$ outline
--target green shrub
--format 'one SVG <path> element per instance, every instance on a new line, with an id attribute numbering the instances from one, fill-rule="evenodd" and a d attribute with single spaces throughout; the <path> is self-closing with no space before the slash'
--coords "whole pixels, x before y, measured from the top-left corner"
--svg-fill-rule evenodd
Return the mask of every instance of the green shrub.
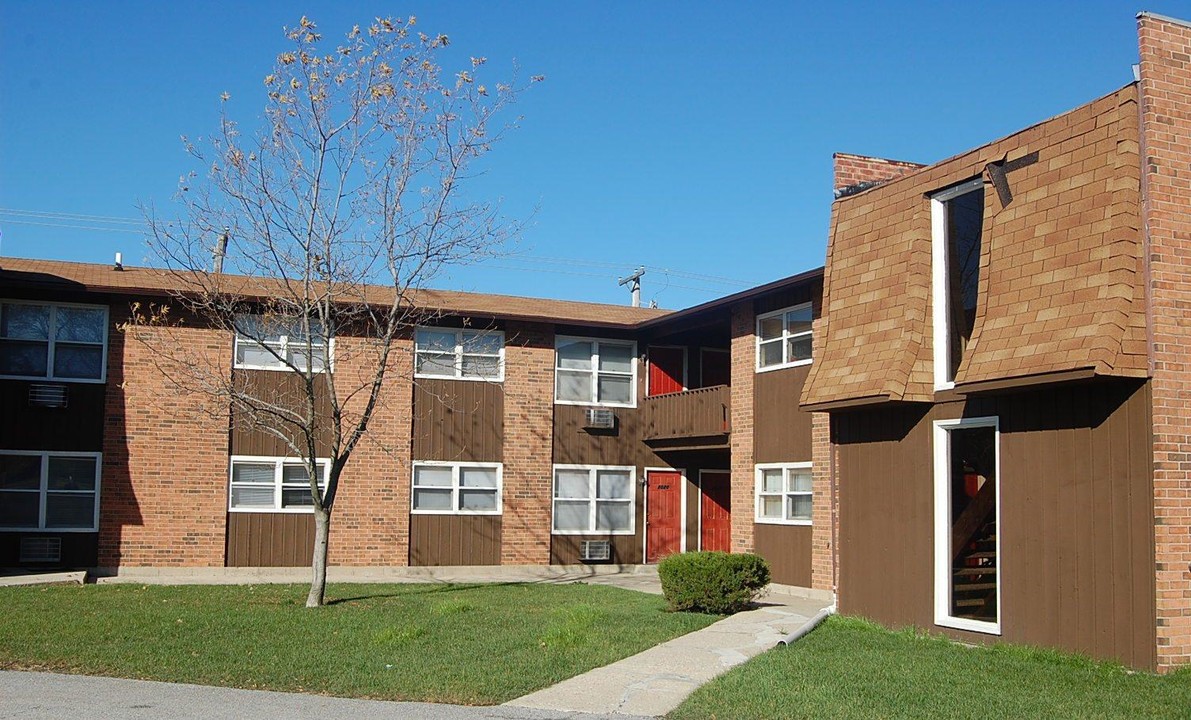
<path id="1" fill-rule="evenodd" d="M 705 612 L 717 614 L 731 614 L 747 608 L 770 581 L 770 570 L 767 562 L 755 554 L 731 554 L 714 551 L 710 552 L 689 552 L 669 556 L 660 563 L 658 570 L 664 594 L 671 610 Z"/>

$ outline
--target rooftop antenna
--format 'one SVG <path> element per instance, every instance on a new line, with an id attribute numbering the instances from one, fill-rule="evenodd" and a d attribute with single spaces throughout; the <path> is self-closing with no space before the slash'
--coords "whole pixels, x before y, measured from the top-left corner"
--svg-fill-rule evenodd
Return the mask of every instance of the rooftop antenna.
<path id="1" fill-rule="evenodd" d="M 641 287 L 640 278 L 644 275 L 646 271 L 644 266 L 640 266 L 634 273 L 624 278 L 619 279 L 618 285 L 622 286 L 629 285 L 632 299 L 631 303 L 633 307 L 640 307 L 640 293 Z"/>
<path id="2" fill-rule="evenodd" d="M 214 274 L 221 274 L 224 258 L 226 254 L 230 233 L 230 228 L 225 226 L 222 233 L 219 237 L 214 252 Z"/>
<path id="3" fill-rule="evenodd" d="M 114 265 L 114 270 L 120 271 L 124 270 L 122 259 L 122 252 L 115 252 Z"/>

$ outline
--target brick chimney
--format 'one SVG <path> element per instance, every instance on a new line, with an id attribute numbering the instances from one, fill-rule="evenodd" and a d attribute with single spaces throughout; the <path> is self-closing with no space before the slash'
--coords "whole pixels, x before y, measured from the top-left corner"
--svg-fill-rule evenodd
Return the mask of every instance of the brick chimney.
<path id="1" fill-rule="evenodd" d="M 847 196 L 924 167 L 922 164 L 846 153 L 834 153 L 833 157 L 834 169 L 834 193 L 836 198 Z"/>

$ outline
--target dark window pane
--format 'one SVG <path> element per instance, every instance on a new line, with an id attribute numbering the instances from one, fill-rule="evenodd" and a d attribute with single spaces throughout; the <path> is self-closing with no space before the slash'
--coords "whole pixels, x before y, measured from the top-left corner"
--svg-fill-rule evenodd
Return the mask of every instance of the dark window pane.
<path id="1" fill-rule="evenodd" d="M 950 359 L 947 380 L 954 379 L 973 331 L 978 301 L 979 275 L 984 198 L 983 187 L 946 201 L 947 291 Z"/>
<path id="2" fill-rule="evenodd" d="M 104 340 L 106 313 L 102 308 L 83 308 L 58 306 L 56 310 L 56 339 L 60 341 L 69 341 L 102 344 Z"/>
<path id="3" fill-rule="evenodd" d="M 0 527 L 29 528 L 34 528 L 38 527 L 40 494 L 35 492 L 22 492 L 0 491 Z"/>
<path id="4" fill-rule="evenodd" d="M 810 359 L 812 355 L 812 340 L 811 336 L 801 336 L 803 337 L 793 338 L 788 341 L 789 345 L 789 361 L 792 362 Z"/>
<path id="5" fill-rule="evenodd" d="M 48 365 L 48 342 L 43 342 L 0 340 L 0 375 L 10 375 L 34 377 L 46 377 Z"/>
<path id="6" fill-rule="evenodd" d="M 40 490 L 41 457 L 32 455 L 0 455 L 0 490 L 10 490 L 21 489 Z"/>
<path id="7" fill-rule="evenodd" d="M 812 309 L 811 305 L 806 305 L 786 313 L 786 329 L 788 333 L 793 334 L 811 331 L 813 318 Z"/>
<path id="8" fill-rule="evenodd" d="M 283 488 L 282 493 L 282 507 L 306 507 L 313 506 L 313 500 L 309 488 L 295 489 Z"/>
<path id="9" fill-rule="evenodd" d="M 948 433 L 950 467 L 951 531 L 951 553 L 952 567 L 950 612 L 952 616 L 987 621 L 996 621 L 998 616 L 997 599 L 999 564 L 996 549 L 997 517 L 995 499 L 997 477 L 995 428 L 990 427 L 952 429 Z"/>
<path id="10" fill-rule="evenodd" d="M 14 339 L 48 340 L 49 336 L 49 329 L 50 307 L 39 305 L 5 304 L 0 307 L 0 337 Z"/>
<path id="11" fill-rule="evenodd" d="M 95 495 L 91 493 L 83 494 L 64 494 L 49 492 L 46 499 L 46 528 L 89 528 L 94 527 Z"/>
<path id="12" fill-rule="evenodd" d="M 97 379 L 102 376 L 103 356 L 102 346 L 90 345 L 74 345 L 59 343 L 55 345 L 54 376 L 62 378 L 80 378 Z"/>
<path id="13" fill-rule="evenodd" d="M 48 489 L 53 490 L 73 490 L 94 491 L 96 478 L 96 458 L 50 457 L 48 468 Z"/>

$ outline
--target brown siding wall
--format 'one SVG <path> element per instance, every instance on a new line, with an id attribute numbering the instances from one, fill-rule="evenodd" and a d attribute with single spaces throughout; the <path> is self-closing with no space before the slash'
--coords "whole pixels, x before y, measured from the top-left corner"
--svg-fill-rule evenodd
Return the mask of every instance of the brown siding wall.
<path id="1" fill-rule="evenodd" d="M 1153 497 L 1151 483 L 1149 385 L 1123 380 L 935 405 L 839 413 L 834 417 L 839 466 L 839 594 L 842 611 L 893 625 L 933 626 L 933 506 L 932 421 L 960 417 L 998 416 L 1000 420 L 1001 543 L 1002 640 L 1058 647 L 1147 668 L 1155 665 Z M 951 635 L 984 643 L 995 637 L 935 628 Z"/>
<path id="2" fill-rule="evenodd" d="M 30 381 L 14 380 L 0 380 L 0 445 L 0 449 L 23 450 L 102 451 L 104 416 L 105 384 L 62 383 L 67 387 L 67 408 L 30 407 L 28 400 Z"/>
<path id="3" fill-rule="evenodd" d="M 558 535 L 552 536 L 551 551 L 551 563 L 565 565 L 582 564 L 580 557 L 580 542 L 586 540 L 611 540 L 611 563 L 623 565 L 640 564 L 643 559 L 643 546 L 639 538 L 642 519 L 642 507 L 638 504 L 638 536 L 619 535 L 613 536 L 583 535 L 584 536 Z"/>
<path id="4" fill-rule="evenodd" d="M 309 566 L 312 562 L 314 531 L 313 515 L 302 513 L 227 513 L 227 567 L 294 567 Z"/>
<path id="5" fill-rule="evenodd" d="M 233 370 L 235 380 L 243 387 L 248 387 L 255 397 L 272 398 L 275 402 L 299 409 L 305 402 L 305 390 L 301 387 L 302 379 L 288 371 L 248 370 Z M 231 452 L 235 455 L 286 457 L 295 455 L 286 443 L 271 433 L 252 427 L 247 418 L 240 412 L 232 410 Z M 332 406 L 326 385 L 322 378 L 316 378 L 316 408 L 319 417 L 326 418 L 329 427 L 332 414 Z M 325 457 L 330 454 L 329 434 L 321 438 L 317 444 L 319 457 Z"/>
<path id="6" fill-rule="evenodd" d="M 473 462 L 502 461 L 502 440 L 504 432 L 504 390 L 500 383 L 454 380 L 416 379 L 414 386 L 413 459 L 418 460 L 431 460 Z"/>
<path id="7" fill-rule="evenodd" d="M 499 565 L 501 557 L 501 516 L 429 515 L 414 514 L 410 520 L 410 566 L 456 566 Z"/>
<path id="8" fill-rule="evenodd" d="M 812 413 L 802 410 L 798 404 L 802 389 L 810 370 L 810 364 L 797 367 L 756 374 L 754 382 L 754 395 L 755 459 L 756 463 L 781 462 L 803 462 L 812 460 Z"/>
<path id="9" fill-rule="evenodd" d="M 810 588 L 812 579 L 812 534 L 813 530 L 811 526 L 793 526 L 757 523 L 754 526 L 755 552 L 770 562 L 772 582 Z"/>

